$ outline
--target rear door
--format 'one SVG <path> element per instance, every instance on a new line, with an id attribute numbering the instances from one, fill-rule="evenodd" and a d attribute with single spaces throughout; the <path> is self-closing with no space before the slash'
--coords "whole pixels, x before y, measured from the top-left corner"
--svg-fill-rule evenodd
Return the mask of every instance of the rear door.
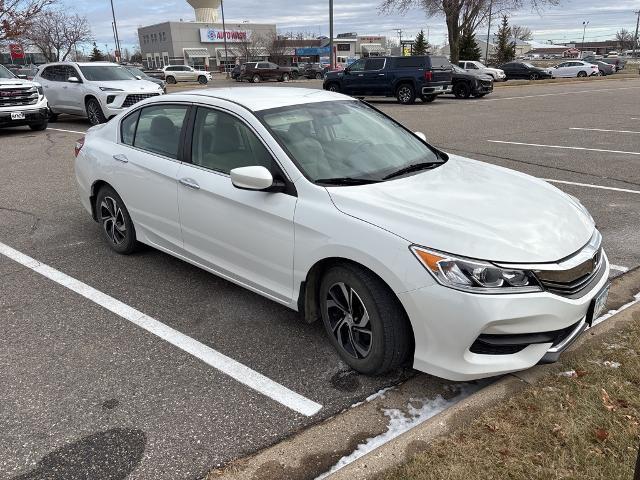
<path id="1" fill-rule="evenodd" d="M 44 92 L 50 107 L 54 112 L 59 113 L 63 111 L 63 108 L 60 102 L 60 92 L 63 86 L 60 79 L 61 66 L 57 65 L 53 65 L 51 66 L 45 67 L 40 75 L 36 80 L 42 84 Z"/>
<path id="2" fill-rule="evenodd" d="M 86 114 L 85 101 L 85 83 L 69 82 L 69 77 L 74 77 L 78 79 L 82 82 L 85 81 L 79 71 L 74 66 L 68 65 L 63 65 L 63 76 L 65 82 L 60 95 L 60 101 L 65 105 L 65 109 L 70 113 L 82 115 Z"/>
<path id="3" fill-rule="evenodd" d="M 384 94 L 388 89 L 389 81 L 388 72 L 387 59 L 382 57 L 370 57 L 365 59 L 363 87 L 365 93 L 373 95 Z"/>

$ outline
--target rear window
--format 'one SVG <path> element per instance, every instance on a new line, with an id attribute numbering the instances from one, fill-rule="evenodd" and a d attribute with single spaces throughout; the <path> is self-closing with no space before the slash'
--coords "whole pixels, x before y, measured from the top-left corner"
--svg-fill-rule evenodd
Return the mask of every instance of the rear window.
<path id="1" fill-rule="evenodd" d="M 397 68 L 401 69 L 408 68 L 424 68 L 426 61 L 425 57 L 420 57 L 414 56 L 412 57 L 406 57 L 396 58 L 395 63 Z"/>

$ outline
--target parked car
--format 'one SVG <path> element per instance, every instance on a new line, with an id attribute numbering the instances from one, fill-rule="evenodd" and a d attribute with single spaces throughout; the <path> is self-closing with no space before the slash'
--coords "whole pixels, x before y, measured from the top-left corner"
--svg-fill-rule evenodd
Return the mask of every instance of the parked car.
<path id="1" fill-rule="evenodd" d="M 506 76 L 505 80 L 524 79 L 535 80 L 548 78 L 552 78 L 550 73 L 544 69 L 525 62 L 510 62 L 499 66 L 504 72 Z"/>
<path id="2" fill-rule="evenodd" d="M 528 368 L 542 361 L 552 361 L 597 318 L 606 303 L 610 266 L 592 217 L 578 200 L 539 178 L 486 163 L 444 153 L 396 121 L 364 103 L 339 94 L 310 89 L 268 88 L 207 90 L 148 99 L 98 129 L 91 129 L 76 145 L 75 175 L 82 205 L 98 224 L 105 241 L 116 253 L 130 254 L 141 242 L 186 261 L 299 312 L 306 322 L 322 321 L 330 341 L 346 364 L 363 374 L 380 374 L 407 363 L 418 370 L 457 381 L 491 376 Z"/>
<path id="3" fill-rule="evenodd" d="M 42 87 L 39 83 L 18 78 L 4 66 L 0 65 L 0 127 L 28 126 L 33 130 L 39 131 L 47 129 L 48 121 L 48 103 Z"/>
<path id="4" fill-rule="evenodd" d="M 483 97 L 493 91 L 493 77 L 485 74 L 476 74 L 474 70 L 467 71 L 455 65 L 452 65 L 453 69 L 452 76 L 452 92 L 457 98 L 466 99 L 471 96 L 476 97 Z"/>
<path id="5" fill-rule="evenodd" d="M 627 61 L 626 59 L 617 56 L 609 57 L 585 56 L 583 59 L 584 61 L 593 63 L 598 60 L 609 64 L 613 65 L 616 71 L 616 72 L 621 70 L 625 68 Z"/>
<path id="6" fill-rule="evenodd" d="M 418 96 L 425 102 L 432 102 L 437 96 L 451 91 L 452 81 L 452 66 L 444 56 L 430 56 L 391 57 L 370 57 L 357 60 L 341 72 L 327 72 L 324 78 L 323 89 L 355 96 L 395 96 L 401 104 L 412 104 Z"/>
<path id="7" fill-rule="evenodd" d="M 234 66 L 230 73 L 230 75 L 233 80 L 240 81 L 241 67 L 242 66 L 238 64 Z"/>
<path id="8" fill-rule="evenodd" d="M 42 84 L 49 103 L 51 121 L 55 121 L 60 113 L 76 115 L 86 117 L 91 125 L 103 123 L 141 100 L 164 93 L 161 87 L 149 81 L 138 79 L 124 67 L 114 63 L 104 62 L 60 62 L 43 65 L 39 70 L 35 79 Z"/>
<path id="9" fill-rule="evenodd" d="M 163 70 L 145 69 L 142 71 L 148 76 L 152 78 L 160 79 L 161 80 L 165 80 L 165 74 Z"/>
<path id="10" fill-rule="evenodd" d="M 162 88 L 163 92 L 166 93 L 166 82 L 161 79 L 147 75 L 144 71 L 137 67 L 129 65 L 122 65 L 138 79 L 143 80 L 149 81 L 158 85 Z"/>
<path id="11" fill-rule="evenodd" d="M 201 84 L 206 84 L 213 79 L 210 72 L 196 69 L 187 65 L 171 65 L 163 68 L 166 83 L 170 84 L 174 84 L 178 82 L 197 82 Z"/>
<path id="12" fill-rule="evenodd" d="M 616 72 L 615 66 L 601 61 L 599 60 L 592 62 L 597 65 L 600 73 L 600 75 L 605 76 L 610 75 Z"/>
<path id="13" fill-rule="evenodd" d="M 14 68 L 10 70 L 15 76 L 21 79 L 29 80 L 33 80 L 39 68 L 35 65 L 30 65 L 28 66 L 23 66 L 19 68 Z"/>
<path id="14" fill-rule="evenodd" d="M 297 79 L 301 76 L 303 71 L 306 64 L 307 63 L 297 62 L 292 62 L 290 66 L 291 72 L 291 78 L 293 79 Z"/>
<path id="15" fill-rule="evenodd" d="M 241 66 L 240 82 L 241 81 L 247 80 L 253 83 L 257 83 L 268 80 L 287 81 L 291 78 L 291 69 L 288 67 L 283 67 L 271 62 L 247 62 Z"/>
<path id="16" fill-rule="evenodd" d="M 458 62 L 458 66 L 463 69 L 476 73 L 484 74 L 488 75 L 492 77 L 494 81 L 502 81 L 506 80 L 506 76 L 504 71 L 500 69 L 496 68 L 487 67 L 479 61 L 474 61 L 462 60 Z"/>
<path id="17" fill-rule="evenodd" d="M 316 79 L 320 80 L 323 79 L 324 75 L 329 69 L 328 65 L 324 65 L 320 63 L 309 63 L 305 65 L 303 70 L 303 74 L 306 78 L 311 79 Z"/>
<path id="18" fill-rule="evenodd" d="M 582 77 L 595 76 L 599 75 L 599 67 L 595 64 L 580 60 L 569 60 L 552 67 L 547 70 L 554 78 Z"/>

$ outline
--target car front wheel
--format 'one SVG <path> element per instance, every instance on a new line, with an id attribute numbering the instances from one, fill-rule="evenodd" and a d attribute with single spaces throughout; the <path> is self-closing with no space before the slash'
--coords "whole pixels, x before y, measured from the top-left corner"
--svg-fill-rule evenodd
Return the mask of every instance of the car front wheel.
<path id="1" fill-rule="evenodd" d="M 372 375 L 381 374 L 404 364 L 412 352 L 412 338 L 407 317 L 399 302 L 390 289 L 373 273 L 359 266 L 347 264 L 333 267 L 328 270 L 321 282 L 319 295 L 320 307 L 324 325 L 331 342 L 342 359 L 352 368 L 360 373 Z"/>
<path id="2" fill-rule="evenodd" d="M 208 83 L 208 82 L 207 78 L 203 75 L 202 75 L 198 77 L 198 83 L 203 85 Z"/>
<path id="3" fill-rule="evenodd" d="M 471 90 L 467 84 L 463 83 L 456 83 L 453 87 L 453 92 L 456 98 L 462 99 L 466 99 L 470 97 Z"/>
<path id="4" fill-rule="evenodd" d="M 102 110 L 100 103 L 95 98 L 91 98 L 87 100 L 86 107 L 87 116 L 89 123 L 93 126 L 104 123 L 108 120 L 107 119 Z"/>
<path id="5" fill-rule="evenodd" d="M 104 237 L 111 249 L 121 254 L 129 254 L 135 251 L 137 247 L 136 233 L 128 211 L 121 198 L 113 188 L 106 186 L 101 189 L 96 197 L 95 206 L 96 216 L 102 227 Z"/>

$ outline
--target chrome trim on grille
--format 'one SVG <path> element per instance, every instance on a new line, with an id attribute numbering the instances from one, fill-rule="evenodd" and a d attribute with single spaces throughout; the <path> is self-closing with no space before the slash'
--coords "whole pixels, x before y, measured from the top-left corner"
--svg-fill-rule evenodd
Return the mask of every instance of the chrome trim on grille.
<path id="1" fill-rule="evenodd" d="M 576 338 L 587 328 L 586 317 L 584 317 L 578 324 L 572 332 L 564 339 L 559 343 L 557 345 L 553 346 L 546 351 L 549 353 L 558 353 L 564 351 L 569 345 Z"/>

